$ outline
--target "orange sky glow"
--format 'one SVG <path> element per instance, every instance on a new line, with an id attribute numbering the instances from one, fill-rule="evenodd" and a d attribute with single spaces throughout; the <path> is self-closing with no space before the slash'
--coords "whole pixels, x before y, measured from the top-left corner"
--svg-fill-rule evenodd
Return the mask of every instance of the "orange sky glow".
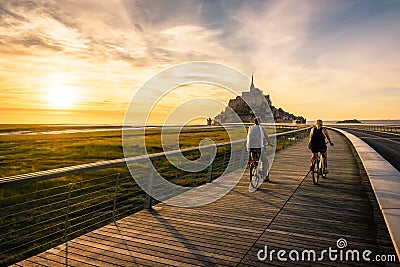
<path id="1" fill-rule="evenodd" d="M 308 119 L 322 118 L 326 120 L 356 119 L 400 119 L 400 50 L 398 45 L 400 41 L 400 3 L 396 1 L 301 1 L 290 0 L 276 1 L 174 1 L 97 1 L 37 1 L 26 3 L 22 1 L 3 1 L 0 5 L 0 123 L 123 124 L 125 112 L 134 94 L 147 80 L 168 67 L 192 61 L 209 61 L 227 65 L 250 77 L 253 71 L 256 86 L 271 96 L 273 105 Z M 234 95 L 215 86 L 195 85 L 181 87 L 173 91 L 158 103 L 149 118 L 149 123 L 161 124 L 175 106 L 190 99 L 208 97 L 227 103 Z M 208 116 L 216 116 L 221 110 L 208 109 Z"/>

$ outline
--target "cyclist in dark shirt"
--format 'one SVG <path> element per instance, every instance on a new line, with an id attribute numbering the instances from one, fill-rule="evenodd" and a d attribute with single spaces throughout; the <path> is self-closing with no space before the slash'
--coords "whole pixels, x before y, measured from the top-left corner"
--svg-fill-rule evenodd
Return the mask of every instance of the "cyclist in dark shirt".
<path id="1" fill-rule="evenodd" d="M 328 133 L 328 132 L 325 127 L 322 127 L 323 123 L 321 119 L 317 120 L 314 127 L 311 131 L 310 133 L 310 137 L 308 147 L 312 152 L 313 154 L 312 159 L 317 157 L 318 156 L 318 152 L 321 152 L 322 156 L 322 160 L 323 170 L 324 173 L 328 173 L 327 164 L 327 148 L 325 138 L 327 138 L 331 146 L 334 146 L 333 142 L 332 142 Z M 312 167 L 311 165 L 310 170 Z"/>

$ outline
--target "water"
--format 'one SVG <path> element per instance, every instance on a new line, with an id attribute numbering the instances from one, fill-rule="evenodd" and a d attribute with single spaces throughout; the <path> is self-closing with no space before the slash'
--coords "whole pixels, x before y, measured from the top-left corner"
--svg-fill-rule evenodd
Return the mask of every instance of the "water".
<path id="1" fill-rule="evenodd" d="M 399 126 L 400 124 L 400 120 L 360 120 L 363 124 L 367 124 L 384 125 L 395 125 Z"/>
<path id="2" fill-rule="evenodd" d="M 85 129 L 78 129 L 70 128 L 72 129 L 54 130 L 45 130 L 45 131 L 38 129 L 33 128 L 32 130 L 19 130 L 13 131 L 13 130 L 5 132 L 0 132 L 0 136 L 21 135 L 28 135 L 49 134 L 57 134 L 76 133 L 93 132 L 110 131 L 121 130 L 121 128 L 109 127 L 111 128 L 99 128 L 95 129 L 91 128 Z"/>
<path id="3" fill-rule="evenodd" d="M 29 130 L 19 130 L 17 129 L 0 132 L 0 136 L 23 135 L 58 134 L 63 134 L 82 133 L 93 132 L 116 131 L 121 131 L 123 126 L 119 125 L 73 125 L 68 129 L 68 125 L 54 125 L 54 127 L 60 126 L 64 129 L 60 130 L 42 130 L 33 126 L 29 126 L 33 128 Z M 360 120 L 362 124 L 375 125 L 385 125 L 400 126 L 400 120 Z M 132 126 L 129 128 L 125 128 L 125 130 L 129 129 L 132 130 L 137 130 L 145 128 L 148 129 L 153 129 L 162 128 L 162 126 Z M 338 120 L 324 121 L 324 125 L 335 125 Z M 171 129 L 180 129 L 183 126 L 171 125 L 169 126 L 163 126 Z M 210 126 L 188 126 L 191 128 L 207 128 Z M 309 124 L 313 124 L 314 120 L 310 120 L 306 122 Z M 86 126 L 89 128 L 84 128 Z"/>
<path id="4" fill-rule="evenodd" d="M 43 134 L 47 135 L 52 134 L 61 134 L 84 133 L 93 132 L 116 131 L 121 131 L 123 126 L 117 126 L 109 125 L 108 127 L 103 125 L 98 127 L 100 128 L 92 128 L 96 127 L 92 125 L 86 125 L 91 128 L 82 128 L 82 126 L 71 126 L 71 128 L 65 128 L 69 126 L 63 125 L 58 125 L 64 129 L 60 130 L 47 130 L 35 129 L 33 125 L 32 130 L 9 130 L 2 132 L 0 132 L 0 136 L 24 135 L 38 135 Z M 147 129 L 161 129 L 164 127 L 158 126 L 132 126 L 130 127 L 125 127 L 124 130 L 138 130 L 146 128 Z M 163 126 L 169 129 L 181 129 L 183 126 Z M 188 126 L 192 129 L 203 128 L 209 128 L 209 126 Z M 80 128 L 73 128 L 78 127 Z"/>
<path id="5" fill-rule="evenodd" d="M 400 120 L 358 120 L 362 123 L 360 124 L 371 125 L 385 125 L 396 126 L 400 126 Z M 328 120 L 323 122 L 325 123 L 323 124 L 332 125 L 336 125 L 338 120 Z M 315 121 L 310 120 L 306 122 L 311 124 Z M 357 125 L 361 125 L 359 124 L 354 124 Z"/>

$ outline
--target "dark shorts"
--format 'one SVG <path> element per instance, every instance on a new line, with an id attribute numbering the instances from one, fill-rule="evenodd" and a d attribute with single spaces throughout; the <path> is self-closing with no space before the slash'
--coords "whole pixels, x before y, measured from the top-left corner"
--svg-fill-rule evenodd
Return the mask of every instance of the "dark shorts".
<path id="1" fill-rule="evenodd" d="M 327 147 L 326 146 L 324 147 L 312 147 L 311 149 L 312 153 L 319 153 L 317 152 L 325 153 L 327 151 Z"/>
<path id="2" fill-rule="evenodd" d="M 261 148 L 250 148 L 250 152 L 257 153 L 261 153 Z"/>

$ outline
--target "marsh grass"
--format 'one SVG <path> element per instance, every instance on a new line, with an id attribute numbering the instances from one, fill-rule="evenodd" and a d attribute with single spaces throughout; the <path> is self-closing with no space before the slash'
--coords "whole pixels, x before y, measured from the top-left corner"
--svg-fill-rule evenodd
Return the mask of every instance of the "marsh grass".
<path id="1" fill-rule="evenodd" d="M 123 158 L 121 130 L 115 130 L 111 131 L 59 134 L 12 135 L 0 136 L 0 177 L 6 177 L 21 174 L 75 165 L 105 160 Z M 225 142 L 229 140 L 225 131 L 221 129 L 205 131 L 195 130 L 183 130 L 180 136 L 180 148 L 196 147 L 205 136 L 214 140 L 215 143 Z M 163 151 L 162 150 L 160 135 L 160 130 L 156 129 L 146 130 L 146 146 L 149 154 Z"/>
<path id="2" fill-rule="evenodd" d="M 5 247 L 0 246 L 0 251 L 6 251 L 10 246 L 17 248 L 1 255 L 0 259 L 0 265 L 15 262 L 55 246 L 64 242 L 65 220 L 67 191 L 68 186 L 72 186 L 72 197 L 68 235 L 70 239 L 112 222 L 112 215 L 121 218 L 140 210 L 143 206 L 145 194 L 133 180 L 126 166 L 118 168 L 110 168 L 31 183 L 21 184 L 17 187 L 11 186 L 4 186 L 0 191 L 1 214 L 0 221 L 1 242 Z M 15 175 L 105 160 L 123 158 L 121 129 L 109 131 L 56 134 L 15 135 L 0 135 L 0 178 Z M 178 169 L 171 165 L 165 157 L 160 157 L 152 161 L 159 173 L 172 182 L 182 186 L 198 186 L 205 183 L 207 170 L 197 173 L 186 172 Z M 229 142 L 228 133 L 223 128 L 213 128 L 193 129 L 189 127 L 182 130 L 179 136 L 179 148 L 197 147 L 203 138 L 210 138 L 216 143 Z M 162 152 L 160 129 L 148 129 L 145 136 L 148 154 Z M 230 150 L 226 148 L 218 148 L 217 155 L 217 162 L 213 169 L 212 178 L 217 179 L 225 169 L 229 160 Z M 23 125 L 17 130 L 37 131 L 71 129 L 51 126 L 29 126 Z M 192 152 L 185 155 L 188 159 L 194 160 L 200 156 L 200 152 Z M 114 183 L 117 172 L 121 174 L 118 186 Z M 12 129 L 5 127 L 0 127 L 0 131 L 11 131 Z M 113 213 L 114 197 L 117 201 L 115 214 Z"/>
<path id="3" fill-rule="evenodd" d="M 19 132 L 23 131 L 36 133 L 41 132 L 56 131 L 69 130 L 73 129 L 74 130 L 101 129 L 109 129 L 111 128 L 118 129 L 122 128 L 120 126 L 100 125 L 67 125 L 47 124 L 0 124 L 0 133 Z"/>

